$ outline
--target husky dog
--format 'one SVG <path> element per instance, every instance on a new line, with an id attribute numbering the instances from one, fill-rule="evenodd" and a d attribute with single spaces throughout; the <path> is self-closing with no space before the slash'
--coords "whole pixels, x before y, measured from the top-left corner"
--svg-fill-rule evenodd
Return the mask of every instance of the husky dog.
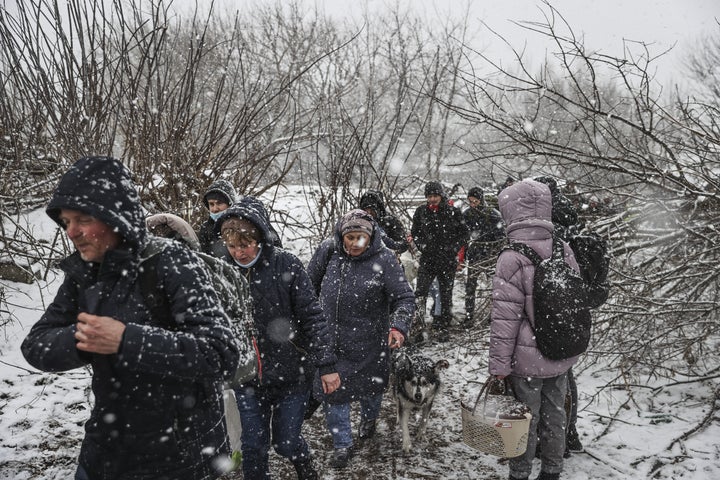
<path id="1" fill-rule="evenodd" d="M 402 434 L 402 447 L 404 452 L 409 453 L 411 449 L 411 442 L 409 430 L 409 420 L 411 412 L 420 409 L 421 415 L 416 436 L 418 440 L 424 440 L 426 426 L 435 397 L 441 390 L 440 370 L 448 368 L 449 364 L 445 359 L 433 363 L 429 358 L 419 355 L 401 351 L 393 354 L 393 367 L 394 377 L 393 392 L 396 399 L 397 411 L 397 421 L 401 424 Z"/>

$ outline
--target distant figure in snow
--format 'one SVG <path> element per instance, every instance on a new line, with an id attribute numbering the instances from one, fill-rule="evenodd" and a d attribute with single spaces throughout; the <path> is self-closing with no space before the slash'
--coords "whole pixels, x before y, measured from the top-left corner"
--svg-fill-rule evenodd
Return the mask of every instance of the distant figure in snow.
<path id="1" fill-rule="evenodd" d="M 200 247 L 200 251 L 216 256 L 221 257 L 224 253 L 221 242 L 219 242 L 219 235 L 215 230 L 215 224 L 220 215 L 237 201 L 237 194 L 235 189 L 229 181 L 221 179 L 214 182 L 208 187 L 203 196 L 203 201 L 205 208 L 209 211 L 209 216 L 205 222 L 200 226 L 198 233 Z"/>
<path id="2" fill-rule="evenodd" d="M 29 363 L 40 370 L 56 372 L 91 366 L 94 403 L 80 452 L 76 480 L 134 478 L 201 480 L 217 478 L 229 462 L 221 392 L 223 379 L 230 376 L 238 364 L 239 353 L 226 316 L 201 262 L 192 251 L 173 241 L 148 237 L 139 198 L 129 171 L 116 159 L 101 157 L 81 158 L 62 176 L 47 207 L 47 214 L 64 229 L 77 250 L 59 265 L 66 277 L 53 301 L 22 343 L 22 352 Z M 140 289 L 143 269 L 154 269 L 163 296 L 154 307 Z"/>
<path id="3" fill-rule="evenodd" d="M 401 222 L 398 218 L 387 211 L 382 192 L 375 190 L 368 190 L 361 196 L 358 207 L 368 213 L 383 230 L 389 240 L 385 240 L 385 244 L 391 249 L 395 251 L 398 256 L 408 250 L 407 232 Z"/>
<path id="4" fill-rule="evenodd" d="M 483 190 L 479 187 L 472 187 L 468 192 L 467 199 L 469 207 L 463 211 L 464 220 L 470 231 L 468 242 L 460 258 L 465 260 L 467 267 L 467 273 L 465 293 L 465 326 L 470 328 L 474 323 L 477 284 L 480 274 L 483 269 L 482 262 L 490 257 L 496 256 L 500 249 L 499 247 L 505 237 L 503 222 L 500 212 L 493 208 L 486 205 Z"/>
<path id="5" fill-rule="evenodd" d="M 448 331 L 452 318 L 452 293 L 455 275 L 459 262 L 457 255 L 462 247 L 467 241 L 469 232 L 459 209 L 449 203 L 442 186 L 439 182 L 430 182 L 425 185 L 424 193 L 427 201 L 416 209 L 413 216 L 411 232 L 412 239 L 421 253 L 417 276 L 415 294 L 417 305 L 416 313 L 421 325 L 423 325 L 429 290 L 433 279 L 437 278 L 440 290 L 441 308 L 440 316 L 433 321 L 432 328 L 435 332 L 439 341 L 447 341 L 449 337 Z"/>

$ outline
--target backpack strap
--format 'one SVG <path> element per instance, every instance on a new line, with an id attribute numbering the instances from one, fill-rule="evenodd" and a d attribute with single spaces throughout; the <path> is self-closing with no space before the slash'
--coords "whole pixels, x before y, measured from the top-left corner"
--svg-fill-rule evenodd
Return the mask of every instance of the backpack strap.
<path id="1" fill-rule="evenodd" d="M 517 252 L 525 256 L 532 262 L 534 266 L 538 267 L 543 260 L 537 252 L 533 248 L 526 244 L 521 242 L 511 242 L 504 247 L 503 250 L 512 250 Z"/>
<path id="2" fill-rule="evenodd" d="M 157 322 L 168 326 L 172 326 L 170 310 L 170 305 L 164 290 L 159 280 L 158 271 L 159 254 L 164 250 L 165 246 L 161 240 L 155 237 L 150 236 L 148 242 L 141 255 L 142 259 L 138 278 L 142 295 L 145 303 L 149 310 L 153 319 Z"/>

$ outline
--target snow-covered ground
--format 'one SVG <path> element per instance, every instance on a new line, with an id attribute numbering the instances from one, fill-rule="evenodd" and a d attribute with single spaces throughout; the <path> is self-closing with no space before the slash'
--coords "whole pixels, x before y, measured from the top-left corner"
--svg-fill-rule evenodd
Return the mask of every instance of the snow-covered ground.
<path id="1" fill-rule="evenodd" d="M 711 410 L 706 399 L 714 397 L 719 382 L 668 385 L 667 380 L 658 380 L 645 386 L 632 386 L 631 397 L 620 381 L 615 389 L 603 388 L 616 377 L 616 372 L 599 363 L 583 362 L 575 369 L 580 397 L 578 427 L 586 452 L 574 454 L 566 460 L 563 479 L 720 479 L 720 427 L 717 402 Z M 6 283 L 6 293 L 13 317 L 0 331 L 0 479 L 72 479 L 83 426 L 90 409 L 89 371 L 83 370 L 52 374 L 35 371 L 24 360 L 19 350 L 20 342 L 52 298 L 61 278 L 57 271 L 50 270 L 47 278 L 32 285 Z M 393 399 L 387 394 L 377 435 L 364 445 L 357 444 L 357 454 L 346 471 L 334 471 L 329 466 L 331 443 L 319 410 L 305 426 L 305 434 L 316 456 L 322 479 L 507 479 L 508 465 L 497 458 L 483 454 L 464 445 L 461 438 L 460 400 L 470 398 L 487 376 L 487 325 L 479 325 L 465 331 L 455 328 L 448 343 L 429 343 L 422 351 L 434 360 L 445 358 L 451 365 L 443 374 L 445 389 L 436 404 L 428 428 L 428 440 L 414 446 L 412 453 L 403 456 L 399 428 L 395 427 Z M 51 239 L 55 229 L 43 214 L 35 212 L 31 217 L 36 233 Z M 273 454 L 271 467 L 276 478 L 296 478 L 288 463 Z M 303 249 L 286 231 L 285 245 L 292 250 L 298 250 L 305 262 L 308 248 Z M 462 311 L 462 277 L 458 276 L 455 293 L 455 311 Z M 290 198 L 274 207 L 295 212 L 304 207 Z M 227 478 L 243 478 L 240 473 L 230 473 Z"/>

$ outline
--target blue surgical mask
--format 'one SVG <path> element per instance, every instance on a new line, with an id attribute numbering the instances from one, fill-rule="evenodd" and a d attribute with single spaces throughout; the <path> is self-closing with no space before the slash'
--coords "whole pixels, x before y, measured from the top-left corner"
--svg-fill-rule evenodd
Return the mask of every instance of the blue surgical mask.
<path id="1" fill-rule="evenodd" d="M 254 259 L 247 264 L 243 264 L 237 260 L 233 259 L 236 264 L 243 268 L 249 268 L 253 266 L 259 259 L 262 251 L 262 243 L 258 244 L 258 250 L 257 254 Z"/>
<path id="2" fill-rule="evenodd" d="M 215 213 L 210 212 L 209 214 L 210 218 L 214 221 L 217 221 L 220 216 L 225 212 L 223 211 Z"/>

